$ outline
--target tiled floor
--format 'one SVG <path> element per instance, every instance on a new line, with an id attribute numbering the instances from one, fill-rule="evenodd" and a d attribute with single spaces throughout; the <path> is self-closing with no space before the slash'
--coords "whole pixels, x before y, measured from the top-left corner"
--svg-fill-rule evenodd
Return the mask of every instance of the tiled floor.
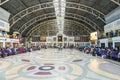
<path id="1" fill-rule="evenodd" d="M 60 50 L 56 49 L 42 49 L 42 50 L 29 53 L 21 54 L 13 56 L 8 57 L 4 59 L 0 58 L 0 80 L 120 80 L 120 66 L 114 64 L 98 58 L 90 56 L 79 51 L 74 49 L 73 50 L 67 49 Z"/>

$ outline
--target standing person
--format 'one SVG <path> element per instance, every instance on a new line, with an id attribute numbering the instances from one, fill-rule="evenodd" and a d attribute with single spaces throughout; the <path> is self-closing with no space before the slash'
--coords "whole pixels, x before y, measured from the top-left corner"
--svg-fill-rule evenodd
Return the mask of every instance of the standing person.
<path id="1" fill-rule="evenodd" d="M 41 49 L 41 45 L 39 45 L 40 50 Z"/>
<path id="2" fill-rule="evenodd" d="M 99 52 L 99 47 L 97 47 L 96 46 L 95 51 L 94 53 L 96 57 L 98 56 Z"/>
<path id="3" fill-rule="evenodd" d="M 91 47 L 90 53 L 90 57 L 92 55 L 94 51 L 94 47 Z"/>
<path id="4" fill-rule="evenodd" d="M 109 58 L 110 58 L 111 52 L 111 51 L 108 47 L 106 57 Z"/>
<path id="5" fill-rule="evenodd" d="M 0 51 L 1 53 L 1 57 L 4 58 L 3 48 L 2 47 Z"/>
<path id="6" fill-rule="evenodd" d="M 102 48 L 102 53 L 101 54 L 103 60 L 105 56 L 105 50 L 106 49 Z"/>
<path id="7" fill-rule="evenodd" d="M 16 47 L 13 49 L 15 50 L 15 54 L 16 54 L 20 53 L 18 52 L 18 48 Z"/>
<path id="8" fill-rule="evenodd" d="M 93 56 L 96 56 L 97 52 L 97 47 L 95 47 L 94 50 Z"/>
<path id="9" fill-rule="evenodd" d="M 5 58 L 7 56 L 6 49 L 4 48 L 1 49 L 2 57 Z"/>
<path id="10" fill-rule="evenodd" d="M 0 55 L 2 58 L 1 47 L 0 49 Z"/>
<path id="11" fill-rule="evenodd" d="M 90 48 L 88 46 L 86 49 L 86 53 L 89 54 L 90 52 Z"/>
<path id="12" fill-rule="evenodd" d="M 86 48 L 88 47 L 84 47 L 84 54 L 86 52 Z"/>
<path id="13" fill-rule="evenodd" d="M 118 61 L 120 61 L 120 51 L 119 49 L 118 57 Z"/>
<path id="14" fill-rule="evenodd" d="M 60 44 L 60 48 L 62 51 L 62 44 Z"/>
<path id="15" fill-rule="evenodd" d="M 31 47 L 27 47 L 27 52 L 29 56 L 33 55 L 31 53 Z"/>
<path id="16" fill-rule="evenodd" d="M 7 46 L 6 50 L 8 54 L 8 56 L 12 55 L 12 52 L 9 46 L 8 48 Z"/>
<path id="17" fill-rule="evenodd" d="M 19 50 L 21 54 L 23 51 L 23 47 L 20 47 Z"/>
<path id="18" fill-rule="evenodd" d="M 11 48 L 12 54 L 13 55 L 17 54 L 16 53 L 16 49 L 15 48 Z"/>

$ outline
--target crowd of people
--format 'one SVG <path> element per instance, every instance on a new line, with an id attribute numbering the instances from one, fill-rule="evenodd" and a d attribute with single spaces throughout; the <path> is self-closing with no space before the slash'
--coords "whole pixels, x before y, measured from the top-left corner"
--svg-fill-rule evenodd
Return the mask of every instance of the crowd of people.
<path id="1" fill-rule="evenodd" d="M 116 47 L 117 48 L 108 48 L 94 47 L 78 47 L 80 46 L 76 47 L 81 51 L 82 51 L 87 54 L 94 56 L 101 56 L 102 58 L 103 59 L 107 59 L 105 58 L 110 59 L 111 59 L 115 60 L 120 61 L 120 49 Z M 4 58 L 8 56 L 19 54 L 33 51 L 38 50 L 40 50 L 42 48 L 48 49 L 47 48 L 46 46 L 33 46 L 29 47 L 21 46 L 23 47 L 16 48 L 12 48 L 8 47 L 4 48 L 0 48 L 0 55 L 3 59 Z M 73 46 L 69 47 L 71 48 L 72 47 L 73 49 Z"/>
<path id="2" fill-rule="evenodd" d="M 22 46 L 24 47 L 12 48 L 8 47 L 4 48 L 0 48 L 0 55 L 3 59 L 4 58 L 8 56 L 19 54 L 33 51 L 38 50 L 40 50 L 40 46 L 34 46 L 28 47 Z"/>
<path id="3" fill-rule="evenodd" d="M 84 53 L 94 56 L 101 56 L 102 58 L 103 59 L 107 59 L 105 58 L 110 59 L 111 59 L 115 60 L 120 61 L 120 49 L 116 48 L 118 47 L 114 48 L 108 48 L 94 47 L 83 47 L 85 48 L 82 47 L 78 49 L 85 52 Z"/>

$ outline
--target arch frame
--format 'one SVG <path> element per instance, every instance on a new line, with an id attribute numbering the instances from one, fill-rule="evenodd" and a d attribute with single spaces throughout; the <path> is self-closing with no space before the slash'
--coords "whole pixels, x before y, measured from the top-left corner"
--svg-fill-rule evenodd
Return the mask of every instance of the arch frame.
<path id="1" fill-rule="evenodd" d="M 35 32 L 36 30 L 38 30 L 39 27 L 42 26 L 46 25 L 46 22 L 50 23 L 51 22 L 51 20 L 45 21 L 45 22 L 43 22 L 35 26 L 35 27 L 34 27 L 31 30 L 26 33 L 29 38 L 33 34 L 33 32 Z M 85 24 L 79 23 L 80 22 L 74 21 L 74 20 L 70 20 L 75 22 L 81 26 L 83 26 L 83 28 L 86 28 L 86 31 L 89 33 L 93 32 L 89 28 L 84 25 Z M 52 23 L 54 21 L 55 22 L 55 19 L 52 20 Z M 36 28 L 36 27 L 38 27 Z M 88 30 L 87 29 L 88 29 Z"/>

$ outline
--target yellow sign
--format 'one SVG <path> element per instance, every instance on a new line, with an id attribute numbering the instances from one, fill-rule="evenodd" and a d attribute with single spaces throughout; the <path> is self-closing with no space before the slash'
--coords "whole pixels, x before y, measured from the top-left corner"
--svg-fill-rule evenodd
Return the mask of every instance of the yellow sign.
<path id="1" fill-rule="evenodd" d="M 15 33 L 13 33 L 13 37 L 16 37 L 18 35 Z"/>

